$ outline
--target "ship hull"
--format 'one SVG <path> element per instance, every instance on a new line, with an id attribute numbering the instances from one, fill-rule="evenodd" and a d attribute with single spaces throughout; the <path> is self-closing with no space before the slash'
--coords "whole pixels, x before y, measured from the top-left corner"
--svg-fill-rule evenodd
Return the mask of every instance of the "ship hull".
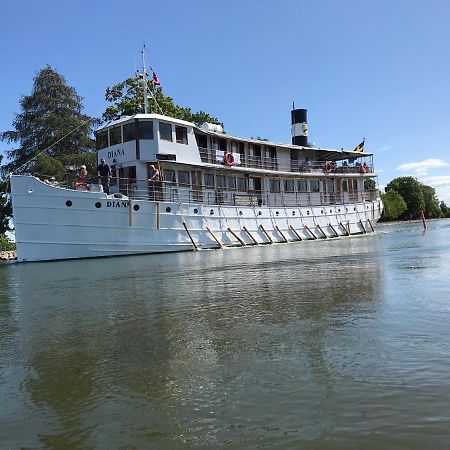
<path id="1" fill-rule="evenodd" d="M 356 234 L 372 233 L 374 225 L 381 215 L 382 205 L 380 199 L 344 204 L 332 204 L 304 207 L 231 206 L 128 199 L 124 196 L 108 196 L 104 193 L 84 192 L 47 185 L 34 177 L 26 176 L 12 176 L 11 182 L 18 262 L 42 261 L 184 251 L 293 242 L 344 237 Z"/>

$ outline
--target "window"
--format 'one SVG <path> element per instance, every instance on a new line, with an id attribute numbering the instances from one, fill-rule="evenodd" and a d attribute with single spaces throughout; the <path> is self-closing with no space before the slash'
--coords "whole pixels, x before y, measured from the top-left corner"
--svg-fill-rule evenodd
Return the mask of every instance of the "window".
<path id="1" fill-rule="evenodd" d="M 119 126 L 117 127 L 113 127 L 113 128 L 109 130 L 110 134 L 110 145 L 120 144 L 121 142 L 121 127 Z"/>
<path id="2" fill-rule="evenodd" d="M 212 174 L 204 174 L 204 182 L 206 187 L 214 187 L 214 175 Z"/>
<path id="3" fill-rule="evenodd" d="M 334 181 L 330 180 L 328 180 L 327 183 L 327 192 L 331 193 L 334 192 Z"/>
<path id="4" fill-rule="evenodd" d="M 298 192 L 301 193 L 307 192 L 307 182 L 305 180 L 301 180 L 299 181 L 298 182 Z"/>
<path id="5" fill-rule="evenodd" d="M 189 172 L 182 171 L 178 171 L 178 183 L 181 185 L 190 185 L 190 176 Z"/>
<path id="6" fill-rule="evenodd" d="M 108 132 L 106 131 L 100 131 L 96 133 L 96 146 L 97 150 L 99 150 L 108 147 Z"/>
<path id="7" fill-rule="evenodd" d="M 238 191 L 246 191 L 246 179 L 244 178 L 237 178 L 237 187 Z"/>
<path id="8" fill-rule="evenodd" d="M 219 188 L 225 188 L 226 184 L 225 183 L 225 176 L 216 176 L 216 186 Z"/>
<path id="9" fill-rule="evenodd" d="M 355 178 L 355 180 L 353 180 L 353 190 L 356 191 L 358 190 L 358 182 Z"/>
<path id="10" fill-rule="evenodd" d="M 293 160 L 297 161 L 298 159 L 298 150 L 296 149 L 291 149 L 291 160 Z"/>
<path id="11" fill-rule="evenodd" d="M 320 192 L 319 181 L 317 180 L 311 180 L 310 182 L 310 186 L 311 192 Z"/>
<path id="12" fill-rule="evenodd" d="M 175 171 L 171 170 L 164 170 L 163 176 L 164 180 L 164 181 L 174 183 L 176 182 L 175 175 Z"/>
<path id="13" fill-rule="evenodd" d="M 284 183 L 284 191 L 287 192 L 294 192 L 294 181 L 292 180 L 285 180 Z"/>
<path id="14" fill-rule="evenodd" d="M 273 179 L 269 180 L 269 191 L 272 193 L 279 193 L 280 191 L 280 180 L 271 180 Z"/>
<path id="15" fill-rule="evenodd" d="M 236 188 L 236 178 L 234 177 L 227 177 L 227 185 L 228 189 L 235 190 Z"/>
<path id="16" fill-rule="evenodd" d="M 343 192 L 348 192 L 348 189 L 347 180 L 343 180 L 342 183 L 342 188 Z"/>
<path id="17" fill-rule="evenodd" d="M 171 124 L 164 122 L 159 122 L 159 128 L 160 138 L 161 140 L 172 141 L 172 128 Z"/>
<path id="18" fill-rule="evenodd" d="M 151 121 L 140 121 L 139 123 L 138 121 L 139 127 L 139 138 L 144 140 L 145 139 L 154 139 L 153 126 L 153 122 Z"/>
<path id="19" fill-rule="evenodd" d="M 132 141 L 136 139 L 136 126 L 134 122 L 126 124 L 123 127 L 123 142 L 127 142 Z"/>
<path id="20" fill-rule="evenodd" d="M 179 126 L 175 126 L 176 138 L 176 142 L 179 143 L 184 144 L 188 144 L 187 128 L 185 127 Z"/>

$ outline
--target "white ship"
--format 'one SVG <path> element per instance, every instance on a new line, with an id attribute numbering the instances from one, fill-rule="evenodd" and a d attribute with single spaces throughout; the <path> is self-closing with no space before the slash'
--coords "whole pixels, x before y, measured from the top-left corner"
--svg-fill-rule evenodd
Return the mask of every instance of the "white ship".
<path id="1" fill-rule="evenodd" d="M 33 176 L 15 175 L 11 177 L 12 198 L 18 261 L 39 261 L 222 248 L 236 246 L 266 245 L 320 239 L 331 239 L 372 232 L 382 212 L 382 205 L 376 185 L 372 154 L 367 152 L 324 149 L 308 144 L 306 109 L 292 109 L 292 144 L 285 144 L 226 135 L 219 125 L 205 124 L 199 127 L 191 123 L 158 114 L 139 114 L 122 118 L 96 131 L 98 161 L 105 159 L 112 169 L 110 193 L 101 192 L 94 183 L 86 191 L 81 183 L 55 184 Z M 149 182 L 153 164 L 161 173 L 161 182 Z"/>

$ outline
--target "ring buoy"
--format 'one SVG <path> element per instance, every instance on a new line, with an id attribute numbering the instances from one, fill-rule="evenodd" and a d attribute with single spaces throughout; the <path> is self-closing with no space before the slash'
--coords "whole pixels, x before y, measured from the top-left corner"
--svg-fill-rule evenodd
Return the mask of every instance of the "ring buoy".
<path id="1" fill-rule="evenodd" d="M 324 167 L 324 171 L 327 173 L 330 173 L 332 171 L 332 167 L 331 163 L 327 162 Z"/>
<path id="2" fill-rule="evenodd" d="M 224 156 L 224 164 L 228 166 L 230 166 L 234 165 L 235 161 L 235 159 L 233 153 L 229 152 L 226 152 Z"/>
<path id="3" fill-rule="evenodd" d="M 362 164 L 364 165 L 360 165 L 360 173 L 366 173 L 368 171 L 368 167 L 366 163 Z"/>

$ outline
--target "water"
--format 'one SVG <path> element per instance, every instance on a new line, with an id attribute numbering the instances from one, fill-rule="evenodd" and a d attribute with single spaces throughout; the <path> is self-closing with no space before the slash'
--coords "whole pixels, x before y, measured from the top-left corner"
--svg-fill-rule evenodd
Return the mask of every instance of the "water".
<path id="1" fill-rule="evenodd" d="M 183 449 L 187 448 L 236 449 L 399 449 L 448 448 L 450 436 L 450 286 L 450 220 L 432 222 L 424 235 L 420 224 L 380 227 L 377 236 L 219 251 L 32 264 L 2 264 L 0 270 L 0 448 L 105 449 Z"/>

